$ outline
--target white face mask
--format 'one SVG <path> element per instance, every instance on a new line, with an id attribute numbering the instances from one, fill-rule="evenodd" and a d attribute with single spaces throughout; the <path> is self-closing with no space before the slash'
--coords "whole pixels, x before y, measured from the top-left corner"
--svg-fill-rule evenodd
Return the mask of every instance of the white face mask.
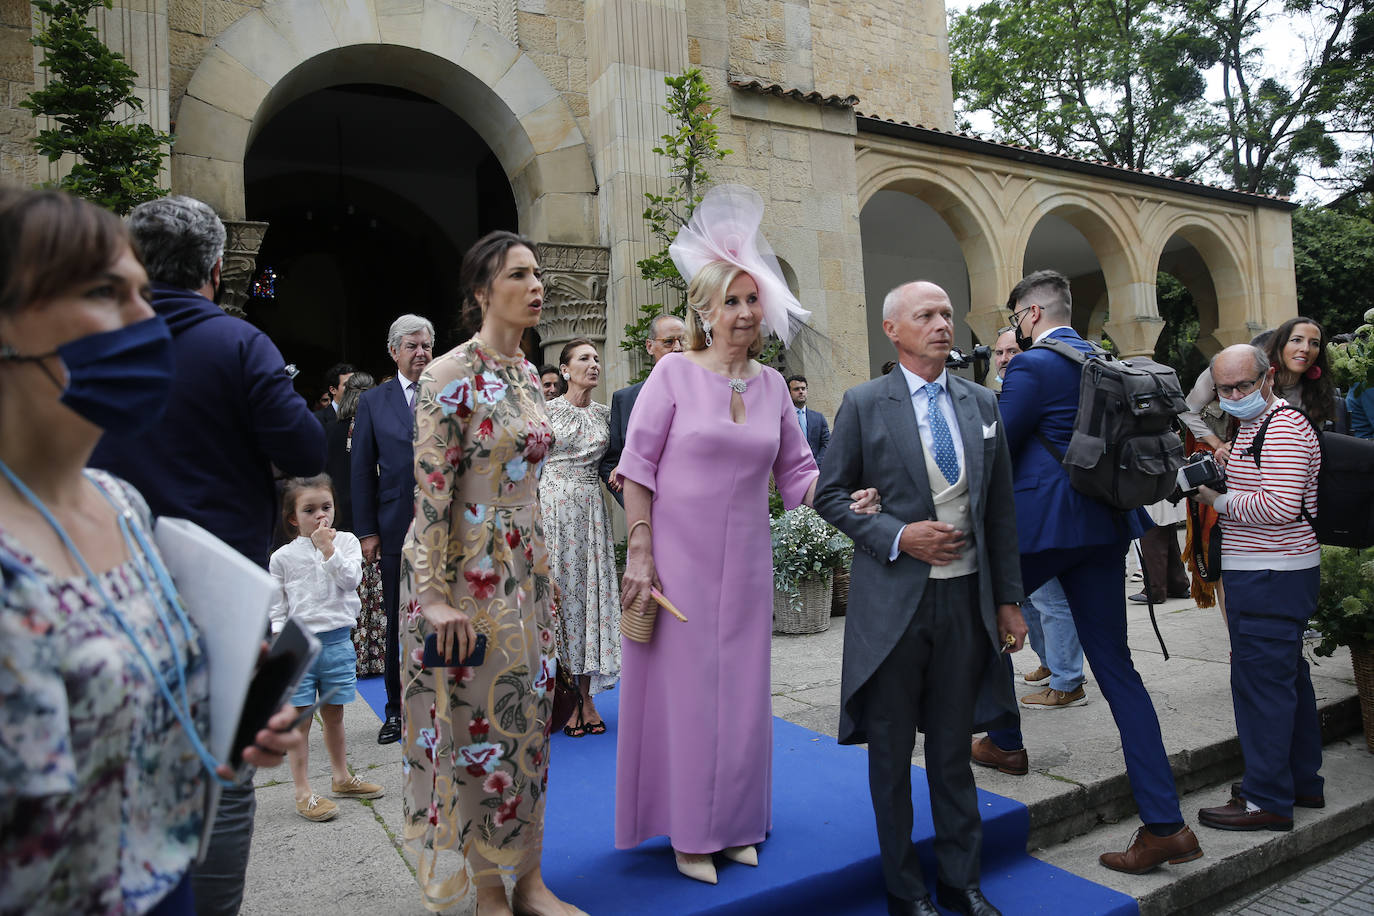
<path id="1" fill-rule="evenodd" d="M 1244 422 L 1258 417 L 1265 409 L 1267 402 L 1261 387 L 1257 388 L 1241 399 L 1233 400 L 1226 398 L 1219 398 L 1219 406 L 1225 412 Z"/>
<path id="2" fill-rule="evenodd" d="M 1003 375 L 999 372 L 995 377 L 996 382 L 1000 385 L 1004 382 Z"/>

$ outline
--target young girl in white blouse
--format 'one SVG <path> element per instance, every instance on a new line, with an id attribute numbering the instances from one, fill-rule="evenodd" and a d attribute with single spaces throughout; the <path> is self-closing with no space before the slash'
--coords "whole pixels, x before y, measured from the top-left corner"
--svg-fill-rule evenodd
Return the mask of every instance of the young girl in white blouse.
<path id="1" fill-rule="evenodd" d="M 361 605 L 357 590 L 362 577 L 362 550 L 355 534 L 334 530 L 334 494 L 330 476 L 323 474 L 314 477 L 290 479 L 283 490 L 283 518 L 288 530 L 298 536 L 272 554 L 268 568 L 282 588 L 270 611 L 273 633 L 279 632 L 290 616 L 322 642 L 322 652 L 291 700 L 302 712 L 314 705 L 318 696 L 327 700 L 320 708 L 325 747 L 331 762 L 333 796 L 366 799 L 380 798 L 384 793 L 381 786 L 364 781 L 348 770 L 342 708 L 356 697 L 356 658 L 351 636 Z M 326 821 L 338 815 L 337 804 L 314 793 L 308 778 L 308 742 L 299 753 L 288 754 L 298 813 L 311 821 Z M 311 722 L 308 718 L 299 728 L 307 740 Z"/>

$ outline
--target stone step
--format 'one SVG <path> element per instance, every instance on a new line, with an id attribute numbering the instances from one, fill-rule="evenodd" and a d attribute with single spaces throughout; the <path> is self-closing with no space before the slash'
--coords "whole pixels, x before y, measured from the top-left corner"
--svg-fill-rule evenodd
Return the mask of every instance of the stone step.
<path id="1" fill-rule="evenodd" d="M 1090 780 L 1076 784 L 1052 771 L 1047 774 L 1062 785 L 1057 793 L 1026 801 L 1030 817 L 1030 848 L 1045 848 L 1095 830 L 1100 825 L 1135 819 L 1136 808 L 1125 773 L 1119 769 L 1115 772 L 1102 772 Z M 1211 741 L 1200 741 L 1170 756 L 1170 762 L 1179 791 L 1184 794 L 1238 780 L 1243 770 L 1243 761 L 1238 738 L 1231 732 Z M 1319 702 L 1324 744 L 1362 734 L 1359 702 L 1355 695 L 1328 698 Z M 980 778 L 980 784 L 995 791 L 999 790 Z M 999 775 L 999 784 L 1014 778 Z M 1032 770 L 1036 767 L 1032 740 Z M 1065 715 L 1066 711 L 1046 715 Z"/>
<path id="2" fill-rule="evenodd" d="M 1092 830 L 1046 848 L 1031 848 L 1037 858 L 1137 898 L 1142 916 L 1188 916 L 1209 913 L 1374 835 L 1374 756 L 1368 751 L 1362 733 L 1326 745 L 1323 765 L 1326 805 L 1324 809 L 1296 809 L 1292 831 L 1229 832 L 1198 826 L 1197 809 L 1226 803 L 1232 779 L 1228 778 L 1184 792 L 1183 814 L 1198 836 L 1204 852 L 1202 859 L 1176 866 L 1166 865 L 1149 874 L 1131 877 L 1100 866 L 1098 856 L 1105 851 L 1126 849 L 1140 823 L 1132 816 L 1115 823 L 1101 823 Z M 1015 912 L 1015 906 L 1004 900 L 1004 912 Z"/>

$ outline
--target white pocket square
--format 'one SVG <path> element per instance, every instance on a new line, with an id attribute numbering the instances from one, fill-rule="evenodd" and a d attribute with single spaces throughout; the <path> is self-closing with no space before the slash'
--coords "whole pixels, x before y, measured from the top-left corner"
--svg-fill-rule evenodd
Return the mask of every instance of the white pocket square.
<path id="1" fill-rule="evenodd" d="M 997 428 L 997 421 L 995 421 L 991 424 L 982 426 L 982 435 L 983 439 L 991 439 L 996 436 Z"/>

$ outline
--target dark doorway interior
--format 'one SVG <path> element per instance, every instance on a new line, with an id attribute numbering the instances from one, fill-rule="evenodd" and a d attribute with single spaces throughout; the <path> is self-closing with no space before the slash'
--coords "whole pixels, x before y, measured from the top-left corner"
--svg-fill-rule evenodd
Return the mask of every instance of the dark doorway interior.
<path id="1" fill-rule="evenodd" d="M 461 326 L 458 305 L 458 273 L 463 251 L 491 229 L 518 229 L 515 200 L 502 167 L 480 136 L 451 110 L 407 90 L 373 84 L 353 84 L 314 92 L 287 106 L 260 131 L 245 158 L 247 218 L 270 223 L 257 263 L 259 277 L 269 267 L 276 275 L 274 295 L 250 297 L 246 306 L 249 319 L 272 337 L 288 361 L 299 366 L 298 389 L 311 400 L 320 392 L 323 373 L 336 362 L 347 361 L 381 379 L 395 373 L 385 349 L 387 329 L 396 316 L 410 311 L 428 317 L 437 327 L 436 353 L 444 352 L 473 331 Z"/>

